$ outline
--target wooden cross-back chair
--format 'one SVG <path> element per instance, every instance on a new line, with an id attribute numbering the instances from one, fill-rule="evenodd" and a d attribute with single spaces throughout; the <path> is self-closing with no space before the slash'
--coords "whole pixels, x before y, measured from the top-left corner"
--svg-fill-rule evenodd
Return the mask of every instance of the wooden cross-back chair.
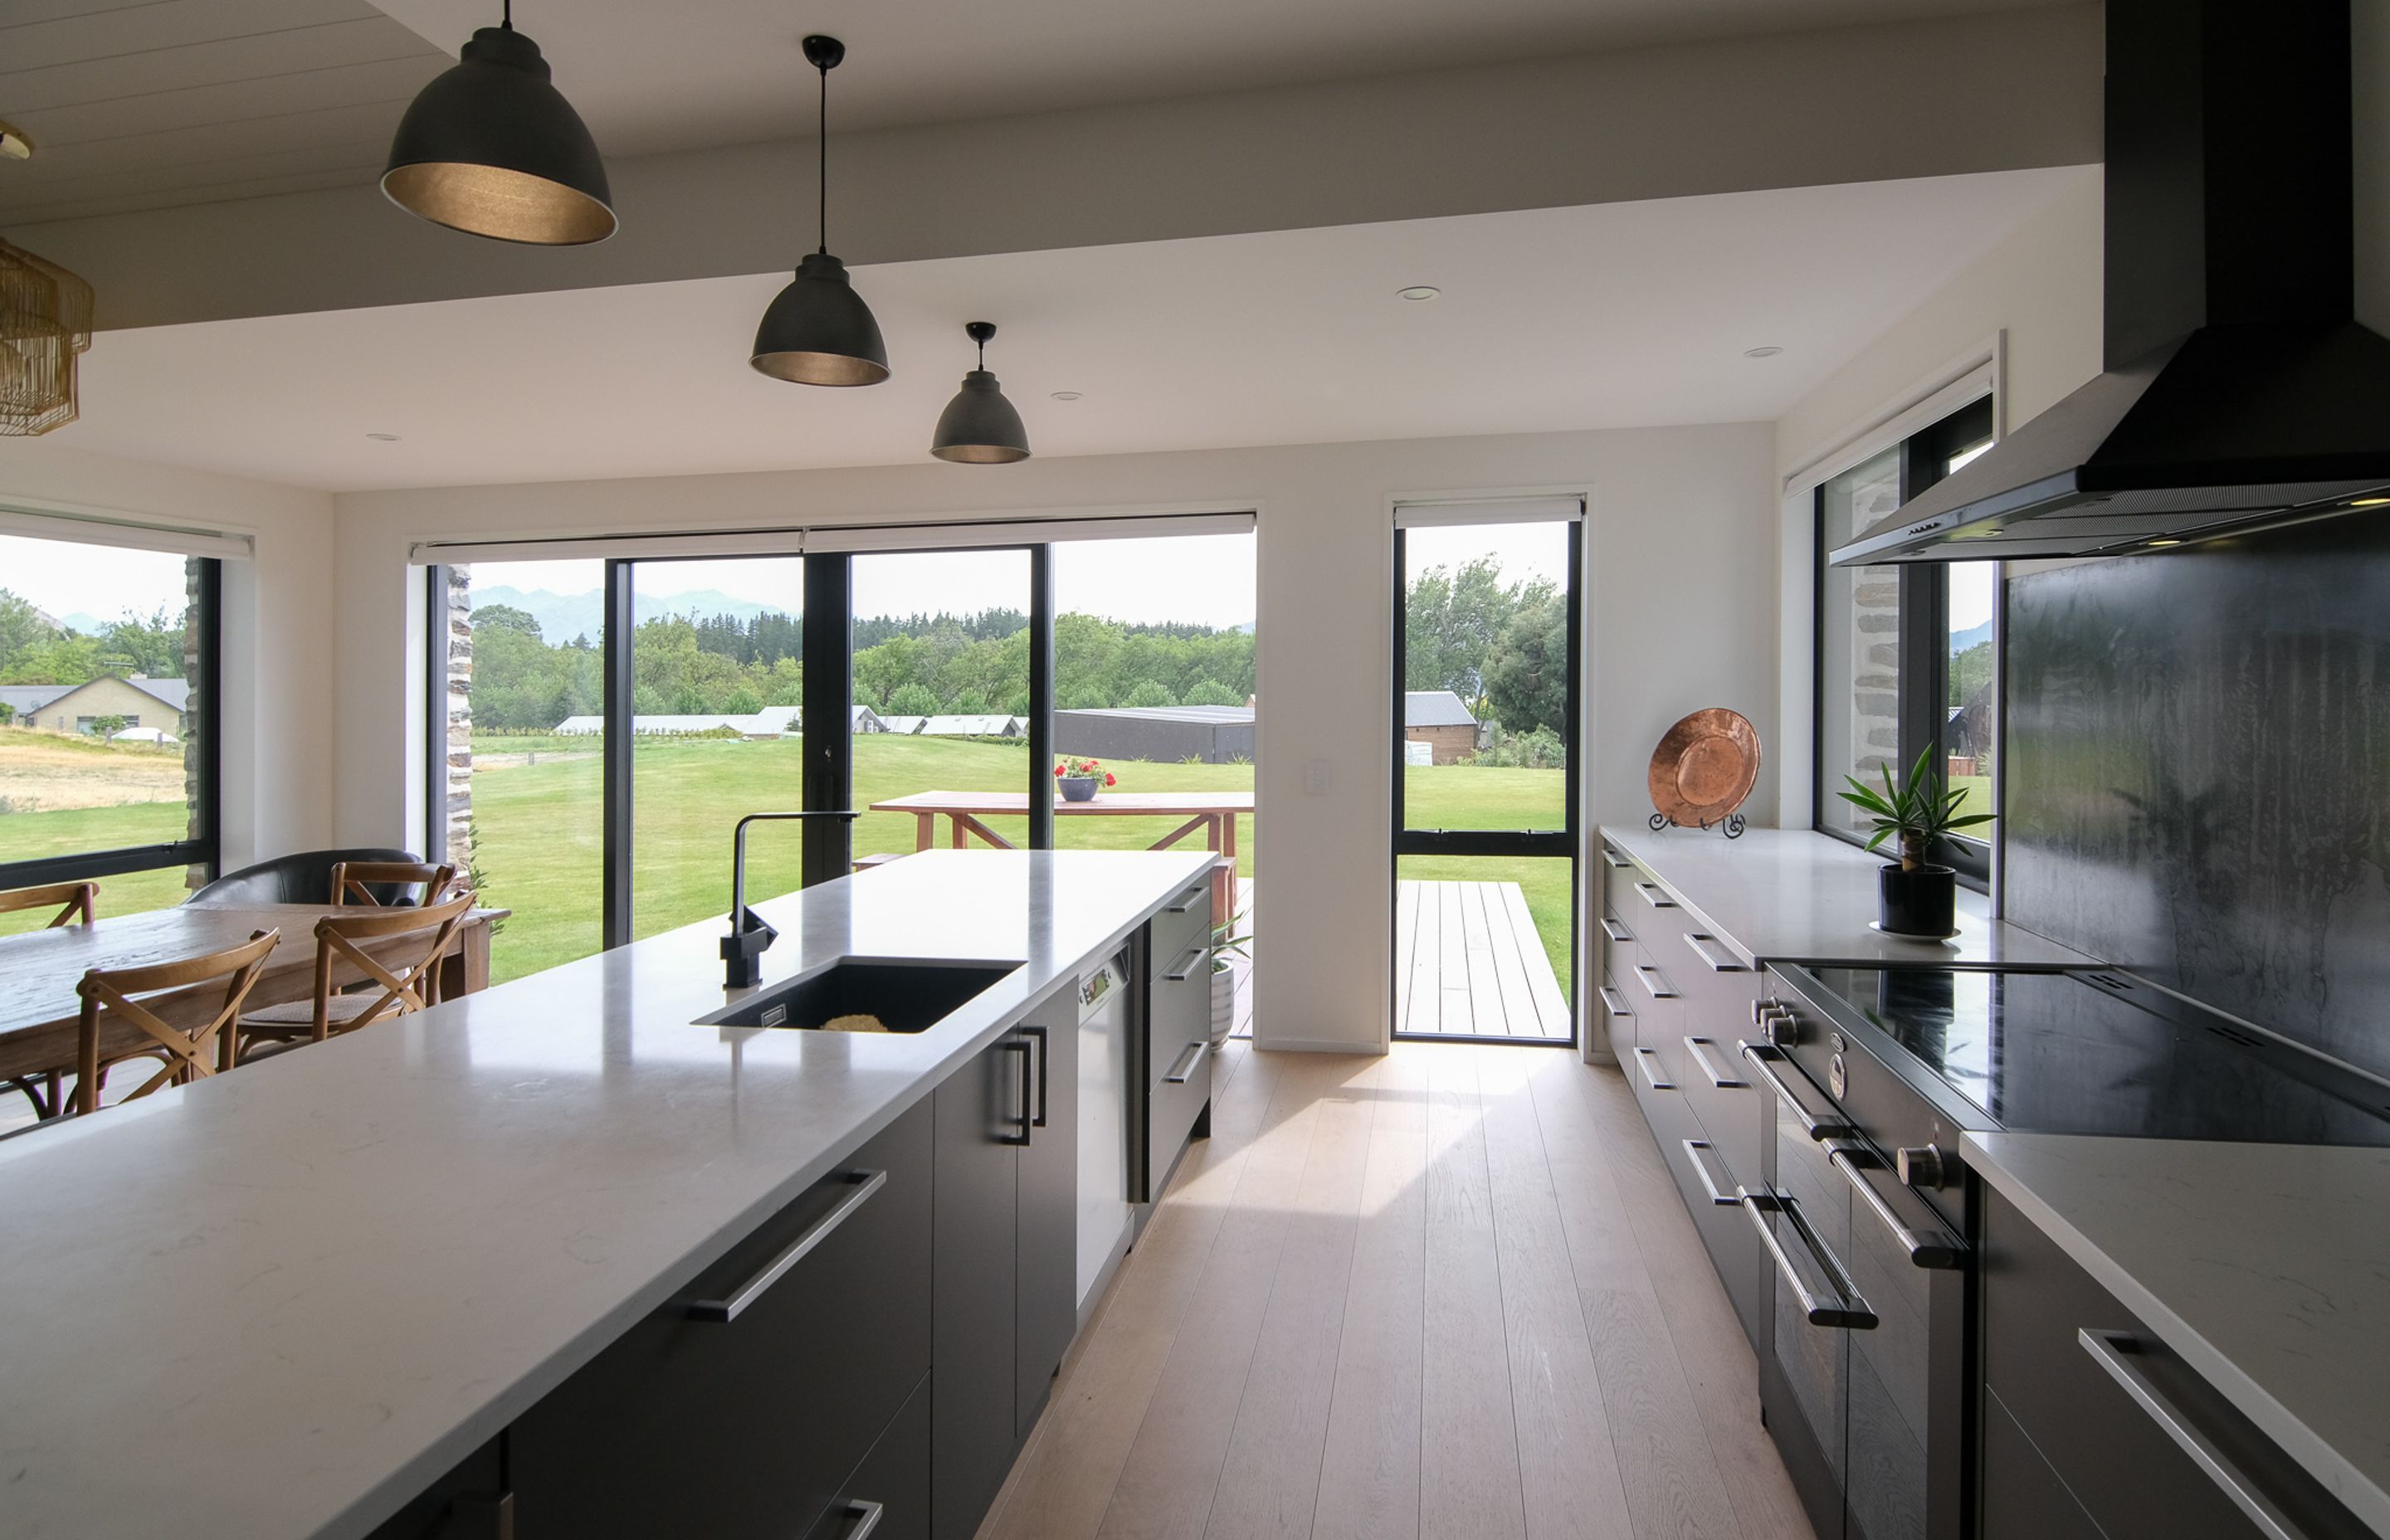
<path id="1" fill-rule="evenodd" d="M 417 889 L 401 902 L 419 907 L 431 905 L 448 894 L 457 873 L 454 865 L 392 861 L 348 861 L 335 864 L 331 870 L 331 904 L 341 906 L 383 907 L 373 891 L 376 887 Z"/>
<path id="2" fill-rule="evenodd" d="M 233 1067 L 234 1031 L 239 1013 L 279 938 L 277 930 L 256 930 L 248 942 L 217 952 L 167 963 L 116 969 L 90 969 L 79 982 L 78 1072 L 74 1110 L 83 1116 L 96 1111 L 107 1070 L 132 1059 L 161 1059 L 161 1067 L 122 1100 L 143 1097 L 170 1084 L 186 1084 Z M 116 1022 L 137 1029 L 140 1038 L 131 1046 L 103 1044 L 103 1038 Z"/>
<path id="3" fill-rule="evenodd" d="M 240 1018 L 236 1056 L 240 1062 L 305 1042 L 322 1042 L 379 1021 L 421 1010 L 439 1002 L 439 965 L 477 899 L 469 890 L 418 907 L 375 908 L 323 917 L 315 925 L 316 952 L 312 998 L 262 1008 Z M 342 994 L 346 972 L 363 975 L 364 988 Z"/>
<path id="4" fill-rule="evenodd" d="M 58 929 L 72 924 L 91 925 L 96 917 L 96 883 L 89 881 L 59 883 L 0 892 L 0 915 L 60 905 L 44 928 Z M 49 1119 L 64 1110 L 61 1098 L 61 1071 L 55 1068 L 38 1074 L 9 1077 L 0 1084 L 25 1096 L 33 1106 L 37 1118 Z"/>

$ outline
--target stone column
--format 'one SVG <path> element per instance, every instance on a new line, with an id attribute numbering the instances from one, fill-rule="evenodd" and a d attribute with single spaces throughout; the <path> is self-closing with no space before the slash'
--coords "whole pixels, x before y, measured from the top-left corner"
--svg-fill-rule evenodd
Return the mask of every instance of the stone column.
<path id="1" fill-rule="evenodd" d="M 446 568 L 448 643 L 446 665 L 446 725 L 444 808 L 446 843 L 441 859 L 469 872 L 472 864 L 471 722 L 469 699 L 472 678 L 472 634 L 469 566 L 456 565 Z"/>

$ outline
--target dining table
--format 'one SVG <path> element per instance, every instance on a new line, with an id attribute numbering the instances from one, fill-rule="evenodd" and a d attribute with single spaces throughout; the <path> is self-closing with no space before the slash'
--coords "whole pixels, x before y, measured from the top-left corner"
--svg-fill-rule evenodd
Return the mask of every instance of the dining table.
<path id="1" fill-rule="evenodd" d="M 1148 849 L 1167 850 L 1199 830 L 1205 835 L 1207 847 L 1218 856 L 1213 874 L 1213 910 L 1215 925 L 1229 918 L 1236 880 L 1238 817 L 1253 813 L 1256 799 L 1251 790 L 1134 792 L 1100 791 L 1091 800 L 1073 802 L 1057 794 L 1052 804 L 1056 817 L 1141 817 L 1182 820 Z M 998 849 L 1015 848 L 983 821 L 989 816 L 1027 816 L 1029 793 L 932 789 L 869 803 L 869 812 L 910 813 L 916 818 L 917 851 L 932 849 L 937 841 L 937 822 L 942 816 L 950 823 L 952 848 L 965 849 L 974 838 Z"/>
<path id="2" fill-rule="evenodd" d="M 276 930 L 281 936 L 247 999 L 251 1008 L 313 998 L 316 920 L 328 915 L 359 913 L 326 904 L 189 902 L 176 906 L 0 938 L 0 1090 L 16 1082 L 42 1082 L 53 1073 L 72 1074 L 77 1060 L 80 1008 L 77 985 L 88 970 L 135 968 L 213 953 L 238 944 L 259 930 Z M 436 966 L 440 998 L 450 998 L 488 986 L 492 929 L 511 912 L 501 907 L 470 909 Z M 420 945 L 419 931 L 362 943 L 362 949 L 384 963 Z M 145 1039 L 138 1027 L 117 1020 L 101 1044 L 102 1054 L 140 1046 Z M 204 1022 L 208 1012 L 196 998 L 161 1013 L 172 1022 L 181 1014 Z M 364 972 L 335 956 L 335 984 L 364 982 Z"/>

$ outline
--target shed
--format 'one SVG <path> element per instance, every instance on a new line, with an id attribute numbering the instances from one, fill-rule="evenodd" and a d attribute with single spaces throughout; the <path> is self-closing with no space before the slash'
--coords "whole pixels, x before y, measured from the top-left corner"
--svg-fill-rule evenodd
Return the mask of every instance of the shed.
<path id="1" fill-rule="evenodd" d="M 1208 764 L 1250 763 L 1255 754 L 1254 709 L 1250 706 L 1183 706 L 1179 707 L 1067 710 L 1055 712 L 1055 748 L 1059 753 L 1168 763 L 1194 760 Z"/>
<path id="2" fill-rule="evenodd" d="M 1433 764 L 1442 765 L 1455 763 L 1485 746 L 1479 722 L 1458 694 L 1450 690 L 1406 691 L 1404 738 L 1408 742 L 1429 744 Z"/>
<path id="3" fill-rule="evenodd" d="M 918 731 L 923 736 L 1002 738 L 1020 738 L 1027 736 L 1024 718 L 1008 714 L 930 715 Z"/>

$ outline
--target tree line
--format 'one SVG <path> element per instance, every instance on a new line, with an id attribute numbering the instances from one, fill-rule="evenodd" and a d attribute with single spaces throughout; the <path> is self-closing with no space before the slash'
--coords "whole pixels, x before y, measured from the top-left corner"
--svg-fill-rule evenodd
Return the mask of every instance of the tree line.
<path id="1" fill-rule="evenodd" d="M 1523 763 L 1558 763 L 1561 737 L 1564 732 L 1569 648 L 1566 598 L 1549 578 L 1504 582 L 1498 559 L 1490 556 L 1471 559 L 1454 569 L 1433 567 L 1407 584 L 1405 598 L 1405 687 L 1408 690 L 1450 690 L 1460 697 L 1481 721 L 1491 719 L 1508 735 L 1536 741 L 1520 755 Z"/>
<path id="2" fill-rule="evenodd" d="M 185 675 L 186 624 L 184 612 L 161 608 L 148 617 L 131 615 L 89 633 L 55 622 L 25 597 L 0 587 L 0 685 L 78 686 L 109 675 L 173 679 Z M 0 724 L 13 719 L 13 712 L 0 704 Z"/>
<path id="3" fill-rule="evenodd" d="M 1026 615 L 995 608 L 975 613 L 865 618 L 854 622 L 854 699 L 883 715 L 1018 714 L 1027 712 L 1029 637 Z M 1246 703 L 1253 688 L 1253 634 L 1184 624 L 1134 624 L 1068 613 L 1056 620 L 1056 696 L 1063 709 Z M 747 620 L 729 615 L 658 617 L 640 623 L 632 642 L 634 712 L 637 714 L 741 714 L 801 703 L 803 667 L 799 621 L 784 613 L 767 612 Z M 474 610 L 473 671 L 469 700 L 476 727 L 483 731 L 544 733 L 571 716 L 601 714 L 602 657 L 586 635 L 551 645 L 529 612 L 495 603 Z"/>

